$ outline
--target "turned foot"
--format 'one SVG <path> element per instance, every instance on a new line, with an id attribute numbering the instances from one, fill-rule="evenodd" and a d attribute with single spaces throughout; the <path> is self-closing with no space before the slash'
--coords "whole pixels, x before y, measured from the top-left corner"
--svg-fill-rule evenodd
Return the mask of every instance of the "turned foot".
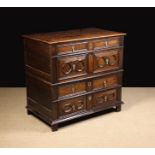
<path id="1" fill-rule="evenodd" d="M 32 114 L 32 112 L 28 110 L 27 109 L 27 113 L 28 115 Z"/>
<path id="2" fill-rule="evenodd" d="M 53 132 L 58 130 L 58 125 L 52 125 L 51 128 Z"/>
<path id="3" fill-rule="evenodd" d="M 122 111 L 121 110 L 121 105 L 117 105 L 119 106 L 116 106 L 116 112 Z"/>

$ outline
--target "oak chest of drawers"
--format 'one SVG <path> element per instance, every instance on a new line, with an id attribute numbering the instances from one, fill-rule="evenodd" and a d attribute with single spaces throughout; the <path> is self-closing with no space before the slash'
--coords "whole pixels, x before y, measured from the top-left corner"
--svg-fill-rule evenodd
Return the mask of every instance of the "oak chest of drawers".
<path id="1" fill-rule="evenodd" d="M 114 108 L 120 112 L 122 103 L 121 98 L 122 71 L 123 49 L 123 42 L 125 33 L 114 32 L 95 28 L 88 28 L 86 29 L 81 29 L 47 33 L 27 35 L 24 35 L 25 60 L 26 64 L 26 73 L 27 95 L 27 110 L 28 114 L 34 114 L 46 122 L 51 125 L 53 131 L 57 130 L 60 123 L 95 113 L 110 108 Z"/>

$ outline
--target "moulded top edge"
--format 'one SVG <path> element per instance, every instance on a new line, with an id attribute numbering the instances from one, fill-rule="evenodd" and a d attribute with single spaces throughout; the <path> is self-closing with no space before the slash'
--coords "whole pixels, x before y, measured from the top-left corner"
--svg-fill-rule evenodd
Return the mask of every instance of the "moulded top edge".
<path id="1" fill-rule="evenodd" d="M 126 35 L 126 33 L 110 31 L 96 28 L 88 28 L 84 29 L 81 29 L 71 30 L 55 32 L 44 33 L 32 34 L 28 35 L 24 35 L 21 37 L 43 42 L 49 44 L 60 43 L 64 42 L 79 41 L 92 39 L 103 38 L 109 37 L 122 36 Z"/>

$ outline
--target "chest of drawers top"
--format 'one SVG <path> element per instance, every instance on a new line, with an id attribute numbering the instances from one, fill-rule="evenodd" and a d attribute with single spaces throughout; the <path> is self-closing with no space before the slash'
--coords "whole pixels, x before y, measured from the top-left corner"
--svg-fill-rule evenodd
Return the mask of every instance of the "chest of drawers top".
<path id="1" fill-rule="evenodd" d="M 43 33 L 28 35 L 23 35 L 24 38 L 27 38 L 32 39 L 38 41 L 44 42 L 49 44 L 60 43 L 68 42 L 73 41 L 81 41 L 98 38 L 104 38 L 109 37 L 120 36 L 125 35 L 125 33 L 110 31 L 97 28 L 86 28 L 84 29 L 78 29 L 62 31 L 57 32 Z"/>

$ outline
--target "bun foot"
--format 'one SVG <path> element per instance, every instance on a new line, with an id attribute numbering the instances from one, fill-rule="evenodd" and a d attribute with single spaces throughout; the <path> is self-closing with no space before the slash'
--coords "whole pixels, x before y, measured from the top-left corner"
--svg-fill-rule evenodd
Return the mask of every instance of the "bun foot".
<path id="1" fill-rule="evenodd" d="M 51 128 L 53 132 L 58 130 L 58 125 L 52 125 Z"/>
<path id="2" fill-rule="evenodd" d="M 32 114 L 32 112 L 28 110 L 27 109 L 27 114 L 30 115 Z"/>
<path id="3" fill-rule="evenodd" d="M 119 106 L 116 106 L 116 112 L 120 112 L 121 110 L 121 105 L 117 105 Z"/>

